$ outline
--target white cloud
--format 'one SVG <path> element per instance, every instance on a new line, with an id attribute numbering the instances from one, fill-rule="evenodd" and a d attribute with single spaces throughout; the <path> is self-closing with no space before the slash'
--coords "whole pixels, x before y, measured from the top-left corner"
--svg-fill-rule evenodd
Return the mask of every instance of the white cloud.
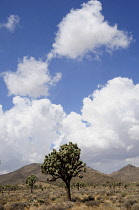
<path id="1" fill-rule="evenodd" d="M 48 59 L 51 60 L 52 57 L 59 56 L 65 56 L 74 59 L 79 57 L 83 57 L 86 53 L 92 52 L 98 57 L 100 53 L 99 49 L 104 46 L 108 52 L 119 49 L 120 48 L 124 48 L 128 47 L 133 37 L 128 36 L 127 32 L 118 30 L 116 23 L 114 26 L 110 26 L 108 22 L 105 20 L 103 15 L 101 14 L 102 6 L 100 2 L 96 0 L 91 0 L 86 3 L 83 3 L 81 9 L 72 9 L 63 19 L 58 26 L 58 31 L 56 34 L 55 42 L 52 50 L 48 55 Z"/>
<path id="2" fill-rule="evenodd" d="M 15 28 L 18 24 L 20 20 L 19 16 L 15 15 L 11 15 L 6 19 L 8 19 L 7 23 L 0 23 L 0 28 L 5 28 L 9 30 L 11 32 L 12 32 L 16 29 Z"/>
<path id="3" fill-rule="evenodd" d="M 14 106 L 9 111 L 3 112 L 1 108 L 0 117 L 0 131 L 1 129 L 0 136 L 0 158 L 2 162 L 1 167 L 1 171 L 7 171 L 12 170 L 21 166 L 24 164 L 31 162 L 42 162 L 45 156 L 50 150 L 51 145 L 59 136 L 58 132 L 60 123 L 65 115 L 61 106 L 53 104 L 47 99 L 35 100 L 31 100 L 17 96 L 13 98 L 13 102 Z"/>
<path id="4" fill-rule="evenodd" d="M 61 136 L 61 140 L 60 144 L 64 144 L 65 140 L 77 142 L 82 149 L 82 157 L 91 165 L 102 171 L 108 171 L 108 169 L 114 170 L 114 162 L 117 163 L 117 167 L 123 163 L 124 166 L 127 158 L 134 158 L 139 156 L 138 152 L 139 142 L 139 134 L 138 130 L 139 126 L 139 84 L 134 85 L 131 79 L 125 78 L 119 78 L 121 77 L 108 81 L 106 85 L 99 90 L 99 89 L 94 92 L 91 97 L 84 98 L 83 102 L 82 113 L 81 115 L 73 112 L 65 117 L 62 123 L 62 127 L 60 128 Z"/>
<path id="5" fill-rule="evenodd" d="M 26 96 L 37 97 L 44 96 L 48 96 L 49 94 L 49 89 L 50 85 L 53 85 L 61 79 L 61 75 L 62 74 L 58 73 L 53 78 L 50 76 L 47 63 L 42 61 L 43 60 L 36 60 L 36 59 L 32 57 L 30 58 L 25 57 L 24 56 L 23 61 L 19 62 L 16 72 L 5 72 L 4 76 L 4 80 L 9 91 L 9 95 L 15 94 L 14 95 Z"/>
<path id="6" fill-rule="evenodd" d="M 81 149 L 82 153 L 82 159 L 88 164 L 99 171 L 108 172 L 118 169 L 123 166 L 129 163 L 136 164 L 139 157 L 138 151 L 139 145 L 139 134 L 138 130 L 139 126 L 139 84 L 134 85 L 132 79 L 118 77 L 108 81 L 106 85 L 94 91 L 91 96 L 84 98 L 81 113 L 71 112 L 70 114 L 66 115 L 61 105 L 52 104 L 49 99 L 31 100 L 17 96 L 13 98 L 14 107 L 4 113 L 1 106 L 0 111 L 0 143 L 1 141 L 0 153 L 2 161 L 2 170 L 4 171 L 8 170 L 21 166 L 25 163 L 34 162 L 42 162 L 46 154 L 50 152 L 51 145 L 55 145 L 56 148 L 69 141 L 76 142 Z"/>

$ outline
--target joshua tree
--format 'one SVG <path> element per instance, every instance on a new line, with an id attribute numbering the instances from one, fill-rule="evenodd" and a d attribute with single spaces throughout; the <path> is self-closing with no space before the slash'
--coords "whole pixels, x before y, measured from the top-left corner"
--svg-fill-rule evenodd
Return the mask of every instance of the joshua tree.
<path id="1" fill-rule="evenodd" d="M 28 184 L 31 190 L 31 194 L 33 191 L 33 189 L 34 185 L 38 178 L 34 175 L 30 175 L 26 180 L 26 184 Z"/>
<path id="2" fill-rule="evenodd" d="M 74 186 L 78 189 L 79 192 L 79 189 L 85 186 L 85 184 L 83 183 L 77 182 L 77 184 L 76 182 Z"/>
<path id="3" fill-rule="evenodd" d="M 80 159 L 80 154 L 81 150 L 78 148 L 77 144 L 73 144 L 71 141 L 69 144 L 65 144 L 60 147 L 59 151 L 56 151 L 54 148 L 53 151 L 51 153 L 46 156 L 45 157 L 44 162 L 41 166 L 42 170 L 42 173 L 50 174 L 52 177 L 52 179 L 48 181 L 54 181 L 59 178 L 62 179 L 65 184 L 67 193 L 67 199 L 70 200 L 71 200 L 70 188 L 70 184 L 72 177 L 80 176 L 79 172 L 80 173 L 83 169 L 85 172 L 85 165 Z"/>

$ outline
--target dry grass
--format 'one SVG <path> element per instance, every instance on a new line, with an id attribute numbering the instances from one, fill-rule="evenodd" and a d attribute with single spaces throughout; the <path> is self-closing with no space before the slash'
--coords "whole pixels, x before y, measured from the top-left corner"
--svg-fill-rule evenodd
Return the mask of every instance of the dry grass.
<path id="1" fill-rule="evenodd" d="M 134 184 L 130 184 L 126 190 L 124 187 L 125 186 L 115 187 L 115 189 L 111 189 L 107 186 L 99 185 L 96 187 L 84 187 L 79 190 L 75 188 L 71 189 L 72 202 L 66 201 L 66 194 L 65 189 L 52 185 L 44 183 L 39 183 L 38 181 L 36 188 L 32 194 L 30 193 L 30 189 L 27 189 L 26 185 L 21 186 L 15 190 L 11 190 L 13 191 L 7 190 L 1 191 L 0 196 L 0 210 L 68 210 L 66 209 L 73 210 L 112 210 L 139 210 L 139 187 Z"/>

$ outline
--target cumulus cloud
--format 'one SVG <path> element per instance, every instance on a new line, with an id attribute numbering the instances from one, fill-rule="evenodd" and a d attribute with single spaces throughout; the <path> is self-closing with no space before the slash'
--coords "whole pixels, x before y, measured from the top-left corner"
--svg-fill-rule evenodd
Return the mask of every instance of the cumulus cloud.
<path id="1" fill-rule="evenodd" d="M 10 170 L 9 165 L 12 169 L 21 166 L 25 163 L 34 162 L 42 162 L 45 155 L 49 153 L 53 146 L 57 149 L 61 145 L 70 141 L 76 142 L 81 149 L 82 153 L 82 158 L 87 164 L 96 169 L 103 172 L 110 172 L 119 168 L 129 163 L 138 164 L 139 156 L 138 152 L 139 144 L 139 84 L 135 85 L 131 79 L 118 77 L 108 81 L 106 85 L 100 87 L 92 93 L 92 95 L 83 99 L 83 104 L 81 114 L 74 112 L 67 114 L 64 112 L 62 106 L 53 104 L 48 99 L 34 100 L 17 96 L 13 98 L 14 107 L 4 113 L 1 105 L 0 110 L 0 140 L 1 144 L 0 151 L 2 162 L 2 171 Z"/>
<path id="2" fill-rule="evenodd" d="M 34 100 L 29 100 L 28 98 L 24 98 L 17 96 L 13 98 L 14 107 L 4 113 L 1 106 L 0 111 L 0 131 L 1 129 L 0 136 L 0 158 L 2 162 L 1 167 L 1 171 L 6 171 L 13 170 L 27 163 L 36 162 L 42 162 L 46 154 L 50 151 L 51 145 L 59 136 L 58 132 L 60 125 L 60 123 L 65 115 L 63 108 L 59 105 L 52 104 L 48 99 Z"/>
<path id="3" fill-rule="evenodd" d="M 43 60 L 36 60 L 35 58 L 31 57 L 32 58 L 24 57 L 23 60 L 18 63 L 17 70 L 16 72 L 5 72 L 4 75 L 4 80 L 9 91 L 9 95 L 29 96 L 32 97 L 48 96 L 49 94 L 49 88 L 52 84 L 53 85 L 58 82 L 61 78 L 61 73 L 58 73 L 53 77 L 50 76 L 47 63 L 42 61 Z"/>
<path id="4" fill-rule="evenodd" d="M 15 15 L 11 15 L 6 19 L 8 19 L 6 23 L 0 23 L 0 28 L 5 28 L 9 30 L 11 32 L 13 32 L 18 24 L 20 20 L 19 16 Z"/>
<path id="5" fill-rule="evenodd" d="M 81 9 L 72 9 L 63 19 L 58 26 L 58 31 L 56 34 L 55 42 L 52 50 L 48 55 L 49 60 L 56 56 L 65 56 L 69 58 L 74 59 L 80 57 L 82 57 L 88 53 L 92 52 L 98 57 L 100 53 L 99 49 L 104 46 L 108 52 L 122 48 L 127 48 L 132 40 L 132 36 L 129 36 L 127 32 L 119 30 L 116 23 L 113 27 L 105 20 L 103 15 L 101 14 L 102 6 L 100 2 L 96 0 L 91 0 L 86 3 L 83 3 Z"/>
<path id="6" fill-rule="evenodd" d="M 115 78 L 107 82 L 107 84 L 100 89 L 96 90 L 90 97 L 84 98 L 83 103 L 82 111 L 81 115 L 73 112 L 66 116 L 63 121 L 60 129 L 61 133 L 61 140 L 56 144 L 62 144 L 65 140 L 77 142 L 82 149 L 82 157 L 91 165 L 99 170 L 108 172 L 109 168 L 114 169 L 114 163 L 117 167 L 122 164 L 126 163 L 128 158 L 139 158 L 138 154 L 139 140 L 139 134 L 138 130 L 139 126 L 139 84 L 135 85 L 134 86 L 133 81 L 127 78 L 122 78 L 118 77 L 120 78 Z"/>

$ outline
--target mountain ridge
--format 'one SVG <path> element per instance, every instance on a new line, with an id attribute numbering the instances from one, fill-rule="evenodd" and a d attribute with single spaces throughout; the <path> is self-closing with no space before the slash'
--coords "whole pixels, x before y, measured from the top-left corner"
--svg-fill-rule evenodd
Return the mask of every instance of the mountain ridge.
<path id="1" fill-rule="evenodd" d="M 139 167 L 137 167 L 131 164 L 129 164 L 123 167 L 117 171 L 110 174 L 110 176 L 124 182 L 139 182 Z"/>
<path id="2" fill-rule="evenodd" d="M 84 178 L 80 179 L 77 177 L 73 178 L 72 181 L 73 182 L 82 182 L 88 185 L 98 184 L 102 183 L 111 182 L 115 182 L 119 181 L 126 182 L 139 182 L 139 167 L 134 166 L 130 164 L 127 165 L 117 171 L 110 174 L 105 174 L 98 171 L 89 167 L 88 165 L 86 168 L 86 173 L 82 172 L 83 177 Z M 12 172 L 6 174 L 0 175 L 0 185 L 11 184 L 19 184 L 23 183 L 24 184 L 26 180 L 26 178 L 32 174 L 36 175 L 39 181 L 43 182 L 47 182 L 47 180 L 50 176 L 51 175 L 42 174 L 41 171 L 41 164 L 37 163 L 33 163 L 28 165 L 27 165 L 20 168 Z M 54 183 L 56 184 L 61 184 L 62 182 L 63 181 L 59 180 Z"/>
<path id="3" fill-rule="evenodd" d="M 50 176 L 51 175 L 42 174 L 41 171 L 41 164 L 37 163 L 33 163 L 28 165 L 27 165 L 20 168 L 19 169 L 12 172 L 6 174 L 0 175 L 0 183 L 1 185 L 8 184 L 18 184 L 25 183 L 27 177 L 31 175 L 31 174 L 36 175 L 39 181 L 47 182 L 47 180 Z M 115 181 L 115 179 L 111 177 L 110 176 L 97 171 L 87 166 L 86 169 L 86 174 L 85 172 L 81 172 L 81 173 L 83 176 L 82 180 L 77 177 L 73 178 L 72 181 L 73 182 L 83 182 L 91 185 L 94 184 L 104 183 L 107 181 Z M 55 184 L 62 183 L 59 179 L 58 182 L 54 182 L 57 183 Z"/>

